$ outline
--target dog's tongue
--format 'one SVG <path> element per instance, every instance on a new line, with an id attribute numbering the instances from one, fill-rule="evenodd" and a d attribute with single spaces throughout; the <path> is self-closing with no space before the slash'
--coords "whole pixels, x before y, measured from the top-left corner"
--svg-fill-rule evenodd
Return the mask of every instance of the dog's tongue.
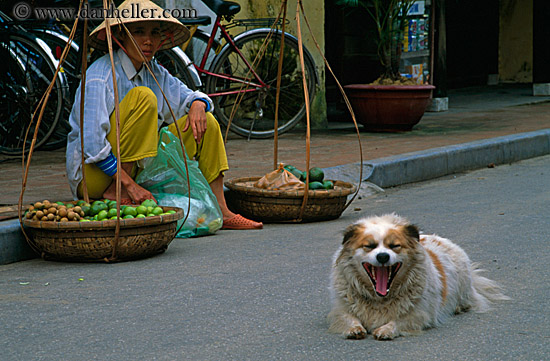
<path id="1" fill-rule="evenodd" d="M 388 282 L 389 276 L 388 267 L 373 267 L 375 268 L 376 278 L 376 289 L 377 293 L 383 296 L 387 295 L 388 286 Z"/>

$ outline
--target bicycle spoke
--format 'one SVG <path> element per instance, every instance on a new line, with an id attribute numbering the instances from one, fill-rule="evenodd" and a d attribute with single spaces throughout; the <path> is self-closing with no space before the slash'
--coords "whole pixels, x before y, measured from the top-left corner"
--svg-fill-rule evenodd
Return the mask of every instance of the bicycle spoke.
<path id="1" fill-rule="evenodd" d="M 253 69 L 260 79 L 256 79 L 236 50 L 230 48 L 223 51 L 212 67 L 215 74 L 226 74 L 234 78 L 247 78 L 256 83 L 265 85 L 243 86 L 234 80 L 209 77 L 207 85 L 208 94 L 218 94 L 214 99 L 216 115 L 222 124 L 227 124 L 235 103 L 239 98 L 235 95 L 218 95 L 229 90 L 242 92 L 255 91 L 245 94 L 236 111 L 230 129 L 241 135 L 255 137 L 269 137 L 273 135 L 275 112 L 278 60 L 281 35 L 277 33 L 263 51 L 263 56 Z M 305 114 L 305 106 L 303 98 L 303 87 L 302 72 L 299 65 L 299 56 L 297 48 L 297 41 L 293 38 L 285 37 L 285 45 L 284 58 L 280 88 L 279 111 L 279 132 L 283 132 L 293 127 Z M 268 30 L 263 30 L 249 34 L 237 40 L 237 46 L 249 64 L 253 64 L 257 54 L 262 54 L 261 47 Z M 306 76 L 311 101 L 315 88 L 315 83 L 313 62 L 309 59 L 306 63 Z"/>
<path id="2" fill-rule="evenodd" d="M 3 61 L 6 65 L 6 70 L 0 73 L 0 87 L 3 91 L 0 101 L 0 121 L 2 122 L 0 144 L 0 152 L 7 154 L 20 154 L 24 146 L 29 147 L 34 135 L 38 114 L 33 114 L 49 85 L 55 71 L 55 67 L 44 51 L 34 42 L 33 38 L 17 34 L 4 34 L 0 42 L 0 53 Z M 61 113 L 63 98 L 60 82 L 56 81 L 48 100 L 40 127 L 37 132 L 36 147 L 43 145 L 54 130 Z M 27 136 L 27 130 L 32 123 L 32 125 Z"/>

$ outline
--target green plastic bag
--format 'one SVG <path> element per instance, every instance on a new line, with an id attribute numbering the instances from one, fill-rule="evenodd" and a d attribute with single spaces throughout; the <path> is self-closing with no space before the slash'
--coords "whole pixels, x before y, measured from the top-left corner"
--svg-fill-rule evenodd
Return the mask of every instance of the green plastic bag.
<path id="1" fill-rule="evenodd" d="M 213 234 L 222 227 L 223 217 L 215 196 L 206 180 L 198 167 L 198 162 L 190 159 L 181 149 L 180 140 L 165 127 L 159 133 L 158 153 L 156 157 L 146 159 L 143 163 L 143 169 L 136 178 L 136 182 L 153 194 L 160 206 L 181 207 L 186 214 L 190 202 L 190 208 L 189 214 L 185 223 L 176 237 L 185 238 Z M 184 160 L 186 156 L 191 192 L 191 196 L 189 199 L 189 193 Z M 178 222 L 178 230 L 183 220 L 183 219 Z"/>

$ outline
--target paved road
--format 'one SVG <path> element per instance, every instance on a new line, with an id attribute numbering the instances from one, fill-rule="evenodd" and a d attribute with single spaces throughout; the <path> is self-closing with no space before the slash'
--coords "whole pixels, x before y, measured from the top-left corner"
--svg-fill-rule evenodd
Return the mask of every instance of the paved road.
<path id="1" fill-rule="evenodd" d="M 355 201 L 339 220 L 299 225 L 269 225 L 262 231 L 221 231 L 217 236 L 188 240 L 175 239 L 165 254 L 145 260 L 115 264 L 83 264 L 48 262 L 39 259 L 0 266 L 0 360 L 358 360 L 362 359 L 397 360 L 545 360 L 550 356 L 550 309 L 549 296 L 550 262 L 550 157 L 546 156 L 508 165 L 391 189 L 383 193 Z M 327 332 L 325 317 L 329 309 L 327 286 L 330 260 L 341 239 L 341 229 L 361 216 L 393 211 L 409 218 L 427 232 L 435 232 L 455 240 L 487 270 L 486 275 L 502 284 L 512 299 L 486 314 L 467 313 L 453 318 L 443 326 L 412 337 L 383 342 L 373 340 L 349 341 Z"/>

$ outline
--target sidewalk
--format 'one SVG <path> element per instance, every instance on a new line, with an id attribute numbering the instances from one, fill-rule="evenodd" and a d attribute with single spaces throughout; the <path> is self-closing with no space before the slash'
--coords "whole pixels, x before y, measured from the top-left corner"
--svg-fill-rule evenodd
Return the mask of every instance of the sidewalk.
<path id="1" fill-rule="evenodd" d="M 363 160 L 367 162 L 381 158 L 493 138 L 546 129 L 550 129 L 550 97 L 532 97 L 528 86 L 491 87 L 456 91 L 450 94 L 449 111 L 436 113 L 427 112 L 412 132 L 396 133 L 374 133 L 360 132 L 363 151 Z M 72 199 L 65 173 L 65 150 L 34 152 L 30 166 L 28 180 L 23 199 L 24 204 L 46 199 L 63 201 Z M 313 131 L 311 136 L 310 165 L 327 168 L 360 162 L 357 136 L 352 122 L 330 122 L 330 130 Z M 230 134 L 227 144 L 227 153 L 231 169 L 226 174 L 225 178 L 261 176 L 272 170 L 274 157 L 274 144 L 272 139 L 248 141 L 244 138 Z M 18 204 L 21 189 L 22 168 L 20 159 L 0 155 L 0 207 Z M 278 150 L 278 161 L 305 168 L 305 132 L 280 135 Z"/>
<path id="2" fill-rule="evenodd" d="M 486 166 L 490 163 L 505 163 L 548 153 L 550 146 L 550 97 L 532 97 L 531 87 L 526 85 L 512 85 L 476 88 L 454 91 L 449 94 L 449 112 L 426 113 L 420 122 L 411 132 L 399 133 L 374 133 L 360 132 L 365 166 L 363 179 L 383 187 L 422 180 L 455 172 Z M 357 183 L 360 158 L 356 132 L 350 120 L 330 123 L 330 130 L 314 131 L 311 136 L 310 165 L 325 168 L 332 178 L 342 179 Z M 46 199 L 66 201 L 72 199 L 65 175 L 65 154 L 64 149 L 55 151 L 36 151 L 33 155 L 23 200 L 24 204 Z M 242 137 L 230 135 L 227 145 L 227 152 L 231 169 L 226 174 L 226 179 L 250 176 L 261 176 L 273 169 L 274 155 L 273 139 L 248 141 Z M 6 219 L 6 207 L 18 204 L 21 191 L 22 168 L 20 159 L 0 155 L 0 221 Z M 296 132 L 279 136 L 278 160 L 305 170 L 305 132 Z M 452 167 L 448 164 L 461 158 L 462 164 Z M 410 173 L 412 165 L 423 174 Z M 506 156 L 494 155 L 499 152 L 505 152 Z M 373 171 L 377 166 L 380 170 L 376 175 Z M 445 163 L 442 169 L 438 169 L 441 162 Z"/>

